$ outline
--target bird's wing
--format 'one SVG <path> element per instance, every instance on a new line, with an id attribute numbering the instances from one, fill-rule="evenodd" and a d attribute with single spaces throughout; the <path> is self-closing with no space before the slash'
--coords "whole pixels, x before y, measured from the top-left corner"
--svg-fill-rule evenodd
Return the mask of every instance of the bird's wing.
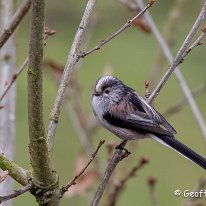
<path id="1" fill-rule="evenodd" d="M 136 114 L 131 114 L 127 115 L 123 110 L 122 114 L 120 111 L 118 114 L 114 113 L 108 112 L 103 115 L 104 120 L 108 122 L 110 124 L 114 126 L 124 128 L 135 131 L 141 133 L 145 134 L 147 133 L 151 133 L 155 135 L 161 134 L 162 135 L 166 135 L 170 137 L 173 137 L 173 134 L 170 132 L 162 128 L 155 122 L 146 117 L 148 116 L 141 112 L 140 111 L 138 115 Z"/>
<path id="2" fill-rule="evenodd" d="M 137 109 L 137 111 L 140 111 L 145 112 L 152 121 L 163 126 L 170 132 L 173 134 L 177 134 L 176 133 L 175 129 L 171 126 L 161 114 L 152 107 L 141 97 L 136 94 L 136 92 L 134 92 L 133 95 L 129 95 L 132 97 L 128 100 L 132 102 L 130 103 L 135 106 Z"/>

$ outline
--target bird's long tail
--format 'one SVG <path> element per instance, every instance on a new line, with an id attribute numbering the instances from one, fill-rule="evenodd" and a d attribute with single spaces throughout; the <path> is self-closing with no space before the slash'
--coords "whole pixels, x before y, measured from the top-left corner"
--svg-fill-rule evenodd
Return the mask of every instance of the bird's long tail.
<path id="1" fill-rule="evenodd" d="M 188 147 L 179 141 L 177 139 L 161 135 L 154 135 L 156 136 L 151 136 L 155 139 L 165 145 L 170 147 L 175 150 L 179 153 L 185 157 L 189 159 L 201 167 L 206 170 L 206 159 Z"/>

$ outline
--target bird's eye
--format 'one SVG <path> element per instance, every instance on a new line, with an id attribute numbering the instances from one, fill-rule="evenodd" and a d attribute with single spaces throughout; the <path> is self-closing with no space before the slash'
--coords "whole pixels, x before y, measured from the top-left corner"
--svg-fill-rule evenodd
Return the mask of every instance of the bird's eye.
<path id="1" fill-rule="evenodd" d="M 109 94 L 110 91 L 107 89 L 105 91 L 106 94 Z"/>

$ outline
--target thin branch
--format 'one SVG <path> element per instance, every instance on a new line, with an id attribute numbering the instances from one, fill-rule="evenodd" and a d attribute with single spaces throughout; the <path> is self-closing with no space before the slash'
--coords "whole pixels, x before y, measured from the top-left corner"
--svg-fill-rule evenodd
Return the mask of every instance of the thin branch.
<path id="1" fill-rule="evenodd" d="M 42 81 L 42 65 L 43 57 L 44 35 L 45 4 L 45 0 L 32 0 L 31 15 L 30 37 L 29 50 L 29 54 L 28 73 L 27 77 L 28 81 L 28 115 L 29 133 L 30 143 L 29 147 L 30 157 L 32 169 L 32 178 L 33 184 L 37 187 L 46 189 L 52 193 L 51 197 L 48 201 L 47 205 L 53 205 L 54 202 L 58 205 L 59 198 L 56 196 L 58 184 L 58 179 L 57 175 L 55 171 L 52 167 L 51 157 L 49 154 L 47 141 L 45 133 L 43 113 Z M 41 198 L 36 195 L 40 204 Z"/>
<path id="2" fill-rule="evenodd" d="M 97 148 L 93 154 L 91 156 L 90 160 L 88 162 L 78 174 L 66 185 L 62 187 L 60 191 L 60 195 L 62 195 L 66 192 L 67 192 L 70 187 L 76 184 L 77 179 L 82 175 L 92 162 L 97 155 L 99 150 L 101 147 L 105 142 L 105 140 L 100 140 L 100 141 Z"/>
<path id="3" fill-rule="evenodd" d="M 71 92 L 67 95 L 71 97 L 70 99 L 74 106 L 76 114 L 78 118 L 80 126 L 82 127 L 82 131 L 84 132 L 87 137 L 91 136 L 91 133 L 93 133 L 95 129 L 95 127 L 91 128 L 91 124 L 92 126 L 96 126 L 94 124 L 98 122 L 96 121 L 92 121 L 95 119 L 90 119 L 90 117 L 88 121 L 88 116 L 84 110 L 84 104 L 81 99 L 81 86 L 78 81 L 78 72 L 74 72 L 71 78 L 71 82 L 70 82 L 72 86 L 70 87 L 71 91 Z M 94 15 L 91 16 L 89 24 L 88 24 L 84 39 L 84 40 L 81 47 L 85 49 L 87 49 L 90 41 L 91 41 L 94 31 L 95 28 L 99 22 L 99 20 L 98 16 L 94 14 Z M 83 62 L 84 61 L 80 61 L 76 66 L 76 71 L 80 69 Z M 92 149 L 93 152 L 93 147 L 90 138 L 87 138 L 88 144 L 90 144 Z M 89 114 L 92 116 L 93 118 L 93 114 Z M 89 154 L 88 158 L 90 156 Z"/>
<path id="4" fill-rule="evenodd" d="M 187 0 L 175 0 L 171 9 L 169 12 L 168 16 L 168 20 L 166 22 L 163 31 L 163 36 L 168 45 L 171 49 L 172 44 L 173 46 L 175 42 L 175 39 L 178 35 L 177 31 L 180 26 L 181 21 L 181 17 L 183 16 L 184 7 Z M 165 59 L 165 57 L 161 49 L 159 48 L 156 55 L 153 63 L 152 64 L 150 72 L 150 87 L 153 88 L 158 83 L 162 68 L 161 70 L 161 68 Z"/>
<path id="5" fill-rule="evenodd" d="M 175 58 L 173 59 L 169 51 L 167 45 L 162 38 L 157 41 L 161 41 L 161 46 L 164 47 L 164 51 L 168 51 L 164 53 L 166 54 L 168 61 L 169 59 L 171 63 L 169 67 L 167 71 L 157 86 L 152 93 L 148 99 L 148 101 L 150 104 L 159 93 L 162 88 L 165 84 L 168 79 L 175 69 L 182 61 L 182 57 L 187 48 L 196 32 L 200 26 L 202 22 L 205 17 L 206 13 L 206 3 L 205 3 L 202 8 L 192 28 L 185 39 L 178 52 Z M 138 0 L 138 4 L 140 1 Z M 171 60 L 172 58 L 173 60 L 172 59 L 172 63 Z M 142 3 L 142 0 L 141 1 Z"/>
<path id="6" fill-rule="evenodd" d="M 53 108 L 52 108 L 50 120 L 48 130 L 47 137 L 49 148 L 50 153 L 51 153 L 53 146 L 54 138 L 57 126 L 61 108 L 63 101 L 63 100 L 68 82 L 75 65 L 78 59 L 78 56 L 79 48 L 82 43 L 82 41 L 84 33 L 89 21 L 89 17 L 90 17 L 94 7 L 96 0 L 89 0 L 85 9 L 85 11 L 79 26 L 73 42 L 72 45 L 71 49 L 68 56 L 63 75 L 60 84 L 55 101 Z"/>
<path id="7" fill-rule="evenodd" d="M 145 17 L 152 30 L 167 60 L 171 63 L 167 71 L 161 80 L 148 99 L 147 98 L 148 103 L 151 103 L 160 91 L 173 72 L 174 71 L 177 79 L 186 98 L 191 108 L 191 109 L 205 140 L 206 140 L 206 127 L 201 113 L 198 108 L 189 88 L 184 78 L 184 77 L 178 68 L 176 68 L 181 62 L 182 64 L 183 57 L 193 37 L 200 26 L 206 14 L 206 3 L 205 3 L 198 16 L 192 28 L 185 39 L 176 56 L 174 59 L 171 53 L 167 44 L 164 39 L 161 35 L 159 31 L 149 13 L 145 13 Z M 144 7 L 144 4 L 142 0 L 136 0 L 137 3 L 142 7 Z M 189 53 L 188 51 L 186 55 Z"/>
<path id="8" fill-rule="evenodd" d="M 9 38 L 13 33 L 23 18 L 29 10 L 31 5 L 31 0 L 24 0 L 22 4 L 20 5 L 18 9 L 15 13 L 11 19 L 10 23 L 4 28 L 4 30 L 0 36 L 0 49 Z"/>
<path id="9" fill-rule="evenodd" d="M 112 185 L 111 186 L 109 193 L 108 202 L 106 205 L 107 206 L 115 206 L 116 204 L 116 202 L 121 192 L 124 188 L 129 179 L 136 176 L 137 172 L 141 170 L 145 164 L 147 164 L 149 160 L 145 157 L 142 157 L 138 162 L 138 164 L 133 167 L 124 177 L 117 182 Z"/>
<path id="10" fill-rule="evenodd" d="M 158 206 L 159 205 L 157 199 L 156 193 L 155 192 L 155 188 L 157 180 L 155 177 L 149 177 L 148 179 L 148 183 L 147 181 L 149 188 L 150 194 L 152 206 Z"/>
<path id="11" fill-rule="evenodd" d="M 28 171 L 24 169 L 18 165 L 13 161 L 5 157 L 3 153 L 0 153 L 0 168 L 3 170 L 7 170 L 9 171 L 9 175 L 19 183 L 22 185 L 24 185 L 28 184 L 29 179 L 31 178 Z"/>
<path id="12" fill-rule="evenodd" d="M 26 57 L 26 58 L 15 74 L 13 74 L 11 79 L 2 93 L 0 97 L 0 102 L 2 101 L 7 93 L 11 87 L 15 82 L 20 75 L 26 67 L 28 64 L 28 57 Z M 46 42 L 45 42 L 48 38 L 48 37 L 53 35 L 57 32 L 54 30 L 50 29 L 47 27 L 45 27 L 44 30 L 44 46 L 46 46 Z"/>
<path id="13" fill-rule="evenodd" d="M 134 17 L 128 21 L 119 29 L 110 36 L 107 38 L 101 41 L 98 45 L 86 52 L 80 52 L 79 56 L 79 60 L 81 58 L 83 58 L 89 54 L 90 54 L 95 51 L 98 50 L 104 45 L 110 41 L 121 33 L 132 25 L 134 21 L 148 10 L 155 2 L 154 0 L 150 0 L 146 6 Z"/>
<path id="14" fill-rule="evenodd" d="M 19 68 L 15 74 L 14 73 L 10 81 L 7 85 L 0 97 L 0 102 L 2 101 L 7 93 L 18 77 L 26 67 L 28 63 L 28 56 L 23 63 Z"/>
<path id="15" fill-rule="evenodd" d="M 183 97 L 173 105 L 168 108 L 163 114 L 163 116 L 167 116 L 168 117 L 178 112 L 184 108 L 182 107 L 185 107 L 188 103 L 187 99 L 184 97 Z M 192 92 L 193 98 L 195 98 L 205 93 L 206 93 L 206 83 L 202 84 L 197 88 L 193 91 Z"/>
<path id="16" fill-rule="evenodd" d="M 0 196 L 0 204 L 5 201 L 7 201 L 13 198 L 15 198 L 25 193 L 31 189 L 32 185 L 33 184 L 29 183 L 20 189 L 16 191 L 13 191 L 15 192 L 11 194 L 6 196 Z"/>
<path id="17" fill-rule="evenodd" d="M 202 41 L 205 37 L 206 35 L 206 23 L 202 28 L 202 33 L 200 35 L 192 45 L 186 50 L 182 56 L 182 60 L 183 59 L 196 47 L 203 44 Z"/>
<path id="18" fill-rule="evenodd" d="M 129 154 L 129 153 L 125 151 L 120 149 L 116 149 L 116 150 L 113 155 L 110 162 L 109 162 L 104 174 L 104 175 L 100 183 L 92 201 L 91 206 L 96 206 L 98 205 L 107 185 L 112 174 L 114 170 L 120 161 L 127 157 Z M 124 147 L 126 145 L 126 141 L 120 146 Z"/>
<path id="19" fill-rule="evenodd" d="M 0 168 L 3 170 L 7 170 L 9 171 L 9 175 L 18 182 L 23 185 L 27 185 L 29 178 L 30 180 L 30 176 L 27 171 L 19 166 L 13 161 L 5 157 L 3 153 L 0 153 Z M 13 119 L 3 122 L 3 127 L 8 129 L 7 130 L 7 134 L 2 134 L 1 132 L 1 137 L 2 139 L 5 135 L 5 140 L 6 138 L 4 145 L 2 142 L 1 147 L 2 145 L 3 149 L 5 144 L 6 155 L 10 157 L 8 158 L 11 158 L 11 152 L 14 152 L 12 151 L 7 151 L 6 148 L 8 145 L 12 145 L 12 143 L 8 142 L 8 138 L 10 138 L 13 134 L 13 129 L 9 128 L 7 128 L 9 124 L 10 126 L 11 124 L 11 122 L 15 120 L 14 115 L 9 112 L 8 111 L 9 105 L 10 103 L 13 104 L 15 103 L 14 99 L 11 100 L 9 104 L 8 99 L 10 95 L 11 93 L 4 100 L 4 104 L 6 104 L 7 111 L 6 109 L 5 112 L 5 116 Z M 9 50 L 5 56 L 4 58 L 5 60 L 7 56 L 7 61 L 11 61 L 13 57 L 11 58 L 12 53 L 16 50 L 9 44 L 11 44 L 12 38 L 10 38 L 6 45 L 1 50 L 2 53 L 8 47 Z M 9 78 L 12 75 L 13 71 L 12 72 L 11 70 L 15 68 L 15 63 L 14 61 L 10 67 L 12 68 L 5 67 L 7 68 L 4 69 L 8 72 L 9 71 L 11 71 L 11 72 L 7 75 L 6 75 L 4 81 L 2 78 L 2 83 L 6 84 L 5 83 Z M 8 6 L 8 2 L 5 1 L 5 5 Z M 3 114 L 1 114 L 1 122 L 3 118 Z M 3 130 L 4 129 L 0 130 L 3 131 Z"/>

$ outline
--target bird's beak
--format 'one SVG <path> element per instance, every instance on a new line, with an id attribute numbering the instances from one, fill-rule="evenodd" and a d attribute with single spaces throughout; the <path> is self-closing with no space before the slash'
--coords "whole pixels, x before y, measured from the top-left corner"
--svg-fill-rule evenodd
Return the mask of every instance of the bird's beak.
<path id="1" fill-rule="evenodd" d="M 96 91 L 94 91 L 93 94 L 95 96 L 99 96 L 100 94 Z"/>

